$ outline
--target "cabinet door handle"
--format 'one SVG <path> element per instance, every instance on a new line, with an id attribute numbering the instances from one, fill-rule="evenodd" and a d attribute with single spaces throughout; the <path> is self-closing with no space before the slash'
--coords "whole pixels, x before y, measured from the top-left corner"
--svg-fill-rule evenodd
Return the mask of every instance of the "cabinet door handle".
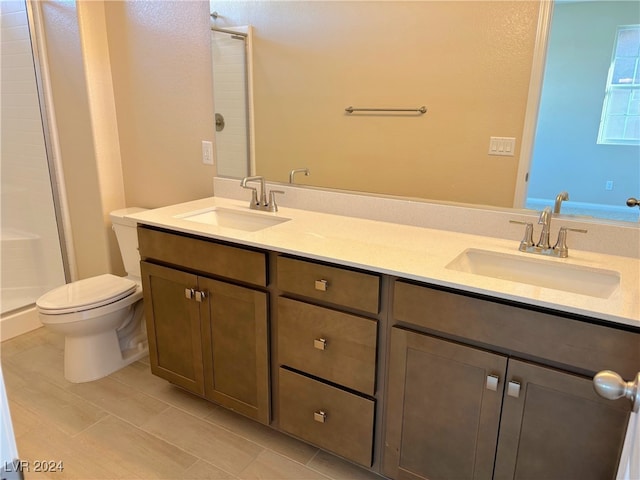
<path id="1" fill-rule="evenodd" d="M 327 340 L 323 338 L 315 338 L 313 344 L 314 342 L 314 348 L 320 350 L 325 350 L 327 345 Z"/>
<path id="2" fill-rule="evenodd" d="M 314 412 L 314 420 L 317 422 L 321 423 L 325 423 L 325 422 L 327 418 L 327 414 L 326 412 L 322 410 L 319 410 Z"/>
<path id="3" fill-rule="evenodd" d="M 202 291 L 196 291 L 195 294 L 195 299 L 197 302 L 201 302 L 205 300 L 206 298 L 206 292 Z"/>
<path id="4" fill-rule="evenodd" d="M 508 383 L 507 394 L 507 395 L 512 397 L 517 398 L 519 397 L 521 385 L 519 382 L 513 380 Z"/>
<path id="5" fill-rule="evenodd" d="M 327 291 L 329 285 L 328 281 L 324 279 L 319 279 L 321 280 L 315 280 L 315 284 L 314 285 L 316 290 L 321 291 Z"/>
<path id="6" fill-rule="evenodd" d="M 497 391 L 499 381 L 499 377 L 497 375 L 491 374 L 487 375 L 486 382 L 486 388 L 489 390 L 493 391 Z"/>
<path id="7" fill-rule="evenodd" d="M 188 299 L 192 299 L 194 295 L 195 291 L 193 288 L 185 288 L 185 298 Z"/>

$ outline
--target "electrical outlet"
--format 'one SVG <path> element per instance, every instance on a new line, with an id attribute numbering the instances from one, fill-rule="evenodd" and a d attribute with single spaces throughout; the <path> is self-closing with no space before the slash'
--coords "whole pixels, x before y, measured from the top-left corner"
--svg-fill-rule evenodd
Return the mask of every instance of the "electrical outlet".
<path id="1" fill-rule="evenodd" d="M 609 191 L 613 190 L 614 182 L 611 180 L 607 180 L 605 186 L 605 190 Z"/>
<path id="2" fill-rule="evenodd" d="M 212 142 L 208 141 L 202 141 L 202 163 L 209 165 L 214 165 L 213 152 L 213 147 Z"/>

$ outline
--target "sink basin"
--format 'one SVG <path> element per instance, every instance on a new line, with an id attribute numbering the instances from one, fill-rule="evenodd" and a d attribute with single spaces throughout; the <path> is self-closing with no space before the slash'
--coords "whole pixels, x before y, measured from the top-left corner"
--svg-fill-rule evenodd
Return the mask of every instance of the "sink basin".
<path id="1" fill-rule="evenodd" d="M 618 287 L 620 283 L 620 275 L 616 271 L 578 266 L 557 262 L 552 259 L 545 260 L 476 249 L 467 249 L 446 266 L 447 269 L 526 284 L 601 298 L 608 298 Z"/>
<path id="2" fill-rule="evenodd" d="M 174 217 L 189 221 L 248 232 L 254 232 L 280 224 L 290 220 L 289 218 L 273 216 L 273 214 L 267 213 L 262 214 L 235 210 L 219 207 L 211 207 L 213 208 L 204 209 L 183 214 L 177 215 Z"/>

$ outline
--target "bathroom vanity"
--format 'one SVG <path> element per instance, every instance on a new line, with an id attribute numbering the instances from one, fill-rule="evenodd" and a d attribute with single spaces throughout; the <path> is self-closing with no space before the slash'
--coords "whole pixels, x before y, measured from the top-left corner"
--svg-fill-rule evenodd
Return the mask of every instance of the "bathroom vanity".
<path id="1" fill-rule="evenodd" d="M 152 373 L 201 396 L 391 478 L 614 478 L 631 407 L 628 399 L 606 400 L 594 393 L 592 375 L 603 369 L 615 370 L 627 379 L 634 378 L 640 367 L 640 308 L 637 291 L 640 260 L 579 251 L 570 259 L 541 259 L 551 267 L 567 266 L 570 276 L 583 275 L 589 285 L 549 288 L 467 272 L 454 261 L 470 247 L 506 257 L 527 258 L 512 241 L 287 209 L 277 213 L 250 212 L 245 202 L 214 197 L 137 214 Z"/>

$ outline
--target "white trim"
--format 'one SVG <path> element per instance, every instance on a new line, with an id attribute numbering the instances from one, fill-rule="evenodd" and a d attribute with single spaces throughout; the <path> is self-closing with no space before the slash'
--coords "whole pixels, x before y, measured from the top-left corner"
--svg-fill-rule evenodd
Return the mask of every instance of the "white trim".
<path id="1" fill-rule="evenodd" d="M 528 181 L 529 172 L 533 153 L 544 75 L 553 8 L 553 0 L 542 0 L 540 5 L 535 47 L 534 51 L 525 118 L 523 129 L 519 163 L 513 202 L 513 208 L 523 208 L 527 197 Z"/>
<path id="2" fill-rule="evenodd" d="M 4 342 L 4 341 L 18 336 L 28 332 L 39 328 L 43 326 L 39 319 L 39 315 L 35 306 L 30 306 L 30 307 L 7 314 L 2 315 L 0 322 L 0 341 Z"/>
<path id="3" fill-rule="evenodd" d="M 256 169 L 255 148 L 255 124 L 254 107 L 254 84 L 253 51 L 253 27 L 250 25 L 247 26 L 246 49 L 246 61 L 247 75 L 247 104 L 248 115 L 250 151 L 250 166 L 249 174 L 251 175 L 255 174 Z"/>

